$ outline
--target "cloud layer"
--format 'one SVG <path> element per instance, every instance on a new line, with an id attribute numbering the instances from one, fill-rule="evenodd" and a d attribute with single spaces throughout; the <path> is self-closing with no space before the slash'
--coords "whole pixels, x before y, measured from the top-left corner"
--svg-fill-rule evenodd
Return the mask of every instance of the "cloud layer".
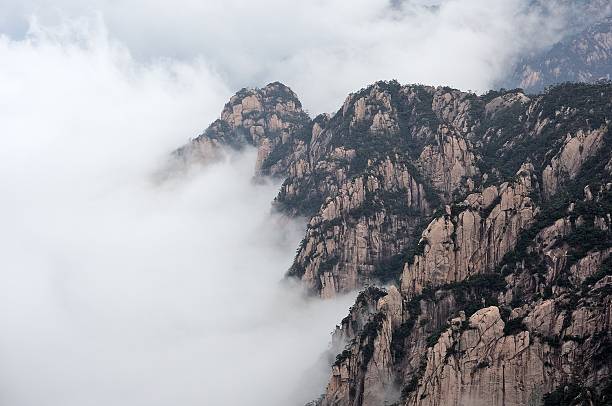
<path id="1" fill-rule="evenodd" d="M 0 404 L 15 406 L 264 404 L 277 405 L 298 404 L 318 395 L 328 371 L 312 367 L 328 345 L 330 330 L 345 313 L 351 298 L 325 303 L 305 300 L 298 289 L 280 284 L 301 236 L 303 224 L 283 221 L 270 215 L 270 203 L 279 185 L 251 183 L 255 154 L 251 151 L 159 183 L 155 175 L 168 153 L 214 117 L 229 94 L 207 67 L 169 62 L 145 65 L 135 62 L 124 48 L 109 43 L 101 27 L 72 25 L 59 32 L 36 29 L 25 42 L 0 39 L 0 88 L 0 122 L 4 123 L 0 144 L 0 225 L 0 331 Z"/>
<path id="2" fill-rule="evenodd" d="M 393 0 L 316 0 L 312 1 L 252 0 L 152 2 L 147 0 L 103 1 L 59 0 L 51 7 L 41 0 L 3 0 L 6 5 L 0 13 L 0 29 L 17 37 L 27 32 L 27 16 L 36 15 L 44 24 L 55 24 L 70 19 L 99 13 L 108 26 L 111 37 L 122 42 L 140 59 L 175 58 L 188 61 L 203 57 L 232 90 L 247 86 L 261 86 L 278 79 L 292 87 L 313 113 L 330 112 L 338 108 L 346 94 L 376 80 L 396 78 L 403 83 L 419 83 L 454 86 L 466 90 L 485 91 L 511 70 L 513 62 L 525 53 L 548 45 L 559 38 L 576 12 L 574 2 L 563 0 L 536 2 L 532 0 Z M 583 19 L 586 14 L 579 9 L 578 13 Z"/>
<path id="3" fill-rule="evenodd" d="M 0 137 L 0 248 L 0 403 L 13 406 L 264 404 L 275 405 L 301 404 L 320 392 L 328 371 L 316 362 L 329 340 L 329 331 L 346 312 L 352 298 L 323 302 L 305 300 L 298 288 L 279 284 L 301 236 L 303 224 L 274 218 L 269 212 L 278 184 L 252 184 L 253 151 L 235 156 L 207 168 L 197 168 L 161 183 L 156 175 L 170 152 L 217 117 L 222 105 L 237 88 L 280 80 L 291 86 L 313 113 L 336 110 L 347 93 L 379 79 L 396 78 L 405 83 L 447 84 L 465 89 L 484 90 L 498 79 L 519 55 L 558 40 L 566 20 L 565 7 L 547 11 L 526 0 L 370 1 L 315 0 L 306 2 L 227 0 L 222 3 L 185 0 L 177 2 L 59 0 L 51 7 L 43 0 L 4 0 L 0 13 L 0 118 L 2 130 Z"/>

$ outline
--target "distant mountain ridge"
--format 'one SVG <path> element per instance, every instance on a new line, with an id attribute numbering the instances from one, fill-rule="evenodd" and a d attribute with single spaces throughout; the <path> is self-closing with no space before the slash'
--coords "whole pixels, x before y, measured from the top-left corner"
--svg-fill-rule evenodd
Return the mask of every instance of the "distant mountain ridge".
<path id="1" fill-rule="evenodd" d="M 519 63 L 510 80 L 504 84 L 508 87 L 519 87 L 530 93 L 536 93 L 551 85 L 566 82 L 593 82 L 603 79 L 610 80 L 612 76 L 612 17 L 607 17 L 577 34 L 563 40 L 544 52 L 524 59 Z"/>

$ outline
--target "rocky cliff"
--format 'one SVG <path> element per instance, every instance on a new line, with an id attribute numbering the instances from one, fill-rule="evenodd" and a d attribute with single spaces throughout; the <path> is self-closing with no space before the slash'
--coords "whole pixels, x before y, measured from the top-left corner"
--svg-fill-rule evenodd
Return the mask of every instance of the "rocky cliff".
<path id="1" fill-rule="evenodd" d="M 611 215 L 612 211 L 612 136 L 608 130 L 612 104 L 612 86 L 604 85 L 563 85 L 531 99 L 519 93 L 491 94 L 479 98 L 484 106 L 476 128 L 468 137 L 479 175 L 468 179 L 466 192 L 442 203 L 404 259 L 399 281 L 385 289 L 370 287 L 364 291 L 334 334 L 334 341 L 344 343 L 346 349 L 337 355 L 326 390 L 316 404 L 325 405 L 588 405 L 612 404 L 612 257 Z"/>
<path id="2" fill-rule="evenodd" d="M 239 149 L 247 145 L 256 147 L 258 151 L 255 173 L 262 175 L 285 176 L 290 162 L 299 158 L 309 140 L 312 125 L 309 117 L 302 109 L 301 103 L 291 89 L 278 82 L 273 82 L 261 89 L 243 89 L 233 96 L 223 109 L 219 118 L 208 127 L 204 132 L 189 143 L 176 151 L 177 156 L 187 161 L 209 161 L 217 158 L 224 147 Z"/>
<path id="3" fill-rule="evenodd" d="M 459 213 L 447 213 L 432 221 L 422 238 L 431 238 L 422 253 L 405 266 L 401 279 L 401 291 L 394 286 L 385 289 L 369 288 L 363 292 L 348 316 L 336 330 L 334 338 L 345 343 L 346 349 L 337 356 L 325 394 L 317 403 L 323 405 L 374 405 L 387 404 L 410 405 L 505 405 L 611 404 L 612 294 L 610 212 L 612 208 L 612 184 L 608 183 L 594 194 L 587 188 L 584 197 L 562 208 L 548 203 L 534 209 L 535 216 L 527 215 L 528 225 L 518 238 L 508 235 L 510 248 L 503 257 L 491 256 L 489 263 L 482 261 L 482 249 L 495 251 L 489 240 L 469 246 L 470 237 L 457 233 L 454 243 L 451 230 L 442 224 L 458 222 L 475 208 L 468 206 Z M 465 252 L 473 254 L 467 264 L 456 257 L 465 258 Z M 500 208 L 501 200 L 488 217 Z M 522 202 L 525 197 L 517 197 L 514 202 Z M 516 182 L 521 185 L 529 174 Z M 368 298 L 369 306 L 359 305 Z"/>
<path id="4" fill-rule="evenodd" d="M 274 205 L 279 212 L 308 217 L 307 230 L 287 276 L 299 279 L 315 294 L 325 298 L 367 286 L 333 335 L 334 348 L 344 348 L 336 357 L 325 392 L 316 403 L 322 405 L 445 405 L 604 404 L 611 401 L 612 331 L 611 217 L 612 203 L 612 135 L 609 130 L 612 107 L 612 84 L 563 84 L 538 95 L 527 96 L 521 91 L 493 91 L 481 96 L 444 87 L 378 82 L 349 96 L 335 114 L 308 119 L 292 91 L 277 82 L 259 90 L 243 90 L 233 97 L 215 123 L 178 153 L 181 157 L 211 158 L 221 145 L 255 145 L 259 152 L 255 173 L 285 178 Z"/>

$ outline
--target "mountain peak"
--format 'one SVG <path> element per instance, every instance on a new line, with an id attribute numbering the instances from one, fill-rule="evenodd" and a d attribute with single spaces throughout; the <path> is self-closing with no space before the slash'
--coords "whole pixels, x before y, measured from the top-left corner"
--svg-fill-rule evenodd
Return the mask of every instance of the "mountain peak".
<path id="1" fill-rule="evenodd" d="M 189 144 L 179 150 L 179 154 L 187 159 L 208 160 L 217 158 L 223 148 L 228 146 L 240 149 L 245 146 L 255 146 L 258 150 L 258 156 L 256 166 L 256 173 L 277 175 L 286 171 L 285 154 L 278 153 L 278 149 L 290 150 L 295 146 L 289 147 L 294 141 L 295 135 L 303 133 L 302 129 L 310 125 L 310 117 L 302 110 L 302 106 L 296 94 L 287 86 L 277 81 L 268 84 L 262 88 L 243 88 L 233 95 L 225 105 L 218 119 L 211 124 L 206 130 Z"/>

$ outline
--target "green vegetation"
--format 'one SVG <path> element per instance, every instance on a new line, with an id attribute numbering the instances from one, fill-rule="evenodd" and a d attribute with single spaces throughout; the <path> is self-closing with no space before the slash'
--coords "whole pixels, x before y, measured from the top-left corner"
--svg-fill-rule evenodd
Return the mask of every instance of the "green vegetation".
<path id="1" fill-rule="evenodd" d="M 609 119 L 612 108 L 612 83 L 594 84 L 563 84 L 552 87 L 544 94 L 538 97 L 538 109 L 529 116 L 524 105 L 517 103 L 491 117 L 482 117 L 479 136 L 484 142 L 481 153 L 482 159 L 478 164 L 482 172 L 494 175 L 498 170 L 498 176 L 491 176 L 486 183 L 498 182 L 512 177 L 528 156 L 534 164 L 539 174 L 552 157 L 549 151 L 555 151 L 562 145 L 566 135 L 576 133 L 579 129 L 590 130 L 600 128 Z M 530 136 L 536 125 L 540 125 L 545 118 L 549 123 L 543 127 L 537 136 Z M 494 93 L 487 96 L 484 100 L 493 99 Z"/>
<path id="2" fill-rule="evenodd" d="M 400 253 L 392 256 L 379 262 L 376 266 L 372 276 L 383 283 L 392 282 L 400 283 L 399 282 L 405 263 L 412 264 L 416 255 L 423 255 L 425 247 L 428 243 L 427 239 L 418 240 L 425 226 L 424 222 L 421 221 L 419 225 L 414 228 L 413 234 L 410 240 L 419 242 L 415 244 L 411 244 Z"/>
<path id="3" fill-rule="evenodd" d="M 416 322 L 421 313 L 421 301 L 423 298 L 422 294 L 412 299 L 407 303 L 405 304 L 405 308 L 408 314 L 407 320 L 403 322 L 399 328 L 394 331 L 392 335 L 391 350 L 395 360 L 401 360 L 405 354 L 405 340 L 409 337 L 413 330 Z"/>
<path id="4" fill-rule="evenodd" d="M 379 312 L 374 315 L 366 324 L 363 328 L 359 336 L 361 348 L 363 346 L 364 355 L 362 368 L 366 368 L 369 361 L 373 353 L 373 342 L 376 337 L 384 319 L 384 314 Z M 374 286 L 369 286 L 360 292 L 356 298 L 355 305 L 350 308 L 349 313 L 353 312 L 355 308 L 363 307 L 365 308 L 369 307 L 370 303 L 374 304 L 380 299 L 388 294 L 385 290 Z M 334 365 L 337 366 L 339 365 L 351 356 L 351 350 L 347 348 L 337 355 Z M 350 314 L 342 320 L 342 325 L 344 326 L 350 323 L 351 318 Z"/>
<path id="5" fill-rule="evenodd" d="M 553 391 L 544 395 L 543 400 L 543 406 L 566 406 L 583 405 L 606 406 L 612 405 L 612 381 L 599 390 L 578 383 L 572 382 L 561 385 Z"/>
<path id="6" fill-rule="evenodd" d="M 404 343 L 406 338 L 411 334 L 415 324 L 416 319 L 412 317 L 401 324 L 399 328 L 394 331 L 392 337 L 391 349 L 395 359 L 399 359 L 403 358 L 404 354 Z"/>
<path id="7" fill-rule="evenodd" d="M 367 306 L 370 302 L 375 304 L 380 299 L 388 294 L 386 290 L 375 286 L 368 286 L 358 294 L 355 303 L 356 306 L 361 306 L 359 305 Z"/>
<path id="8" fill-rule="evenodd" d="M 525 106 L 521 103 L 515 103 L 510 107 L 497 112 L 492 118 L 486 117 L 483 114 L 481 125 L 479 129 L 480 135 L 486 142 L 483 146 L 481 153 L 481 159 L 478 163 L 481 172 L 489 174 L 488 184 L 502 181 L 509 178 L 513 177 L 516 172 L 524 161 L 526 156 L 529 156 L 526 145 L 520 144 L 512 147 L 516 148 L 525 149 L 525 151 L 513 151 L 503 147 L 510 143 L 520 139 L 527 130 L 525 122 L 521 118 L 525 113 Z M 496 177 L 494 169 L 498 170 L 501 174 Z M 490 129 L 497 130 L 492 132 Z"/>
<path id="9" fill-rule="evenodd" d="M 318 271 L 320 275 L 320 273 L 329 272 L 333 270 L 335 266 L 339 264 L 339 258 L 335 256 L 330 256 L 332 257 L 327 258 L 320 263 Z"/>
<path id="10" fill-rule="evenodd" d="M 511 319 L 506 322 L 505 321 L 504 331 L 504 335 L 508 336 L 511 335 L 515 335 L 521 332 L 522 331 L 526 331 L 527 329 L 523 322 L 524 317 L 519 317 L 517 318 Z"/>
<path id="11" fill-rule="evenodd" d="M 607 119 L 612 109 L 612 83 L 603 81 L 595 84 L 579 83 L 564 83 L 547 88 L 541 102 L 542 107 L 541 111 L 544 116 L 555 116 L 555 112 L 563 107 L 573 112 L 563 121 L 563 130 L 566 132 L 573 132 L 581 128 L 592 129 L 599 128 Z"/>
<path id="12" fill-rule="evenodd" d="M 385 317 L 383 313 L 379 312 L 374 315 L 371 320 L 367 322 L 360 334 L 359 338 L 360 342 L 360 346 L 362 349 L 361 369 L 366 370 L 374 352 L 374 341 L 378 335 Z"/>
<path id="13" fill-rule="evenodd" d="M 602 250 L 612 246 L 611 234 L 594 226 L 594 217 L 605 217 L 612 212 L 612 191 L 599 191 L 611 178 L 605 167 L 611 154 L 612 136 L 608 131 L 604 136 L 604 146 L 595 156 L 588 159 L 573 179 L 566 178 L 559 192 L 553 197 L 546 197 L 536 188 L 530 196 L 539 209 L 531 227 L 521 231 L 515 248 L 506 254 L 497 268 L 492 272 L 473 276 L 461 282 L 425 288 L 422 294 L 404 303 L 404 321 L 392 334 L 391 349 L 395 365 L 404 365 L 409 344 L 428 335 L 426 344 L 433 347 L 447 327 L 439 328 L 420 314 L 423 301 L 455 304 L 449 312 L 463 310 L 468 318 L 480 308 L 498 305 L 498 296 L 508 288 L 505 277 L 513 273 L 524 272 L 525 280 L 534 281 L 528 286 L 518 285 L 513 287 L 511 306 L 500 306 L 505 335 L 515 335 L 527 329 L 522 317 L 509 319 L 512 308 L 543 298 L 552 298 L 555 291 L 555 311 L 566 311 L 564 325 L 571 322 L 572 311 L 581 303 L 585 303 L 584 294 L 590 285 L 611 273 L 612 260 L 608 259 L 597 273 L 585 280 L 580 289 L 572 285 L 575 281 L 568 272 L 569 267 L 592 250 Z M 546 94 L 534 97 L 529 112 L 526 104 L 517 103 L 486 117 L 483 105 L 506 91 L 490 92 L 478 99 L 467 97 L 472 105 L 470 111 L 474 132 L 469 136 L 481 171 L 488 174 L 487 185 L 512 180 L 523 162 L 530 161 L 534 166 L 540 188 L 542 170 L 559 151 L 568 134 L 574 135 L 577 131 L 601 128 L 612 112 L 612 85 L 573 85 L 565 84 L 548 90 Z M 432 110 L 432 91 L 424 87 L 409 87 L 414 97 L 408 98 L 400 94 L 401 85 L 394 81 L 375 84 L 389 94 L 397 115 L 399 130 L 380 133 L 370 131 L 371 119 L 351 124 L 355 101 L 371 92 L 371 88 L 363 89 L 353 97 L 347 113 L 338 112 L 328 123 L 329 146 L 355 150 L 356 158 L 336 161 L 332 164 L 347 171 L 349 180 L 361 177 L 377 176 L 376 165 L 386 159 L 407 167 L 412 177 L 425 188 L 430 207 L 440 210 L 441 200 L 420 168 L 414 165 L 424 146 L 438 141 L 434 136 L 441 121 Z M 319 230 L 324 234 L 337 226 L 350 227 L 364 217 L 385 221 L 392 216 L 416 220 L 393 235 L 404 249 L 377 262 L 371 276 L 383 282 L 398 281 L 406 263 L 413 263 L 415 256 L 423 253 L 428 241 L 419 241 L 422 232 L 431 219 L 424 216 L 422 210 L 406 204 L 407 190 L 379 191 L 367 194 L 364 204 L 338 219 L 322 223 Z M 563 217 L 571 219 L 572 232 L 556 243 L 569 246 L 567 266 L 551 284 L 545 277 L 549 270 L 535 238 L 539 232 Z M 325 189 L 333 197 L 338 181 L 331 169 L 320 169 L 294 185 L 305 191 L 291 201 L 282 201 L 300 213 L 315 213 L 325 198 Z M 376 312 L 364 326 L 356 340 L 362 350 L 359 361 L 361 368 L 365 369 L 373 356 L 374 342 L 386 316 Z M 595 340 L 611 354 L 610 337 L 545 336 L 533 335 L 554 349 L 560 347 L 563 340 L 589 345 Z M 585 394 L 568 385 L 546 395 L 545 404 L 566 404 Z M 405 375 L 407 381 L 402 390 L 402 399 L 417 390 L 420 374 Z M 368 305 L 387 292 L 373 290 L 359 295 L 355 306 Z M 451 221 L 467 208 L 456 200 L 451 206 Z M 321 264 L 321 271 L 333 269 L 339 260 L 333 256 Z M 349 348 L 337 355 L 336 365 L 352 356 Z M 499 202 L 500 197 L 479 213 L 486 218 Z M 584 188 L 588 184 L 595 198 L 584 202 Z M 376 109 L 387 111 L 383 103 L 372 99 L 368 101 Z M 489 367 L 487 360 L 476 363 L 476 369 Z M 304 270 L 295 264 L 291 271 L 298 275 Z M 597 358 L 609 361 L 609 356 L 601 352 Z M 575 203 L 573 213 L 568 211 L 569 203 Z M 279 148 L 278 157 L 286 153 Z M 342 324 L 352 320 L 350 315 Z"/>
<path id="14" fill-rule="evenodd" d="M 573 405 L 575 400 L 580 396 L 581 391 L 581 387 L 578 385 L 571 383 L 571 384 L 559 387 L 554 391 L 545 395 L 544 396 L 544 406 L 569 406 Z"/>
<path id="15" fill-rule="evenodd" d="M 401 395 L 401 399 L 404 403 L 410 394 L 411 393 L 417 390 L 419 385 L 419 381 L 423 376 L 426 370 L 427 364 L 427 356 L 423 355 L 420 361 L 418 370 L 414 371 L 410 379 L 406 385 L 402 388 Z"/>
<path id="16" fill-rule="evenodd" d="M 379 262 L 375 267 L 375 269 L 372 275 L 373 278 L 378 280 L 382 283 L 386 283 L 394 281 L 399 282 L 403 269 L 405 262 L 405 254 L 396 254 Z"/>
<path id="17" fill-rule="evenodd" d="M 487 368 L 490 366 L 490 362 L 487 360 L 480 360 L 475 367 L 475 369 L 482 369 Z"/>
<path id="18" fill-rule="evenodd" d="M 528 249 L 539 232 L 561 218 L 567 216 L 567 209 L 570 203 L 576 202 L 574 211 L 570 216 L 574 223 L 578 216 L 583 216 L 586 227 L 592 227 L 594 216 L 604 216 L 612 211 L 612 193 L 604 190 L 599 200 L 583 201 L 584 187 L 590 184 L 604 183 L 606 179 L 603 174 L 607 173 L 604 168 L 607 162 L 607 155 L 612 147 L 612 138 L 608 133 L 605 147 L 595 156 L 586 161 L 578 177 L 566 184 L 564 189 L 548 200 L 542 202 L 540 211 L 536 216 L 532 225 L 527 229 L 521 231 L 515 248 L 504 256 L 498 268 L 506 276 L 517 270 L 517 263 L 521 269 L 526 268 L 536 269 L 541 267 L 539 256 L 527 254 Z M 573 254 L 570 263 L 574 262 L 586 253 L 591 248 L 602 247 L 610 242 L 610 236 L 604 237 L 605 245 L 588 236 L 584 231 L 573 237 L 580 245 Z M 601 237 L 601 233 L 594 231 Z"/>
<path id="19" fill-rule="evenodd" d="M 447 327 L 444 327 L 428 336 L 426 340 L 427 347 L 433 347 L 437 343 L 443 332 L 447 330 Z"/>
<path id="20" fill-rule="evenodd" d="M 593 227 L 592 223 L 577 227 L 566 237 L 558 241 L 558 243 L 565 243 L 569 245 L 568 252 L 568 266 L 570 266 L 585 256 L 590 250 L 604 250 L 612 246 L 612 233 Z"/>
<path id="21" fill-rule="evenodd" d="M 281 189 L 280 193 L 275 199 L 273 205 L 274 209 L 282 213 L 286 213 L 290 215 L 302 215 L 307 217 L 311 217 L 318 212 L 325 199 L 325 195 L 321 193 L 318 189 L 314 187 L 314 181 L 309 179 L 304 185 L 300 185 L 304 192 L 296 195 L 288 196 L 285 194 L 284 189 Z M 292 181 L 288 177 L 283 184 L 283 186 L 287 186 Z"/>
<path id="22" fill-rule="evenodd" d="M 416 391 L 418 387 L 419 378 L 415 373 L 411 378 L 410 380 L 402 389 L 401 395 L 404 400 L 408 397 L 410 393 Z"/>
<path id="23" fill-rule="evenodd" d="M 600 269 L 594 274 L 585 279 L 582 285 L 583 291 L 587 289 L 591 285 L 595 283 L 604 277 L 612 274 L 612 256 L 609 256 L 601 265 Z"/>
<path id="24" fill-rule="evenodd" d="M 346 359 L 350 358 L 351 352 L 352 351 L 348 349 L 344 349 L 341 353 L 337 355 L 335 361 L 333 365 L 336 366 L 338 366 L 342 364 Z"/>
<path id="25" fill-rule="evenodd" d="M 294 261 L 289 270 L 287 273 L 288 278 L 289 277 L 300 278 L 304 275 L 305 271 L 305 267 L 296 261 Z"/>
<path id="26" fill-rule="evenodd" d="M 502 275 L 495 273 L 486 273 L 484 274 L 476 274 L 460 282 L 453 283 L 442 285 L 435 287 L 428 287 L 424 289 L 423 295 L 431 298 L 435 298 L 435 291 L 449 291 L 454 295 L 457 306 L 459 310 L 463 310 L 468 318 L 477 311 L 484 307 L 498 305 L 497 295 L 501 292 L 505 290 L 506 283 Z"/>

